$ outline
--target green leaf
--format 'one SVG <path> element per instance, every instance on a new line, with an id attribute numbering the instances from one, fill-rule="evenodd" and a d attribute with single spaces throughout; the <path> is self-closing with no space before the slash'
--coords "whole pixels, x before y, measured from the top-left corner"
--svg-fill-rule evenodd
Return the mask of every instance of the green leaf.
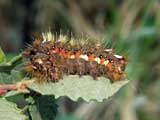
<path id="1" fill-rule="evenodd" d="M 22 55 L 20 54 L 14 57 L 10 60 L 6 62 L 0 64 L 0 72 L 4 72 L 9 73 L 16 65 L 20 64 L 20 63 L 22 59 Z"/>
<path id="2" fill-rule="evenodd" d="M 41 96 L 36 99 L 36 104 L 37 108 L 39 111 L 40 115 L 42 119 L 43 120 L 54 120 L 56 116 L 57 112 L 57 107 L 58 107 L 55 100 L 54 96 L 44 95 L 45 96 Z"/>
<path id="3" fill-rule="evenodd" d="M 102 103 L 103 99 L 107 99 L 113 95 L 123 86 L 129 82 L 127 80 L 116 82 L 112 84 L 109 79 L 103 77 L 99 77 L 98 80 L 92 80 L 94 79 L 90 76 L 84 76 L 80 77 L 76 75 L 70 75 L 68 76 L 64 76 L 63 79 L 56 83 L 45 83 L 41 84 L 35 83 L 29 83 L 28 86 L 29 88 L 42 94 L 43 95 L 55 95 L 55 98 L 58 98 L 62 96 L 67 96 L 71 99 L 77 102 L 78 98 L 82 98 L 87 101 L 89 102 L 91 100 L 96 100 Z"/>
<path id="4" fill-rule="evenodd" d="M 9 64 L 14 65 L 20 61 L 22 60 L 22 55 L 20 54 L 16 56 L 11 59 L 8 63 Z"/>
<path id="5" fill-rule="evenodd" d="M 38 110 L 36 106 L 37 105 L 30 105 L 29 108 L 29 110 L 32 120 L 42 120 L 42 119 Z"/>
<path id="6" fill-rule="evenodd" d="M 51 95 L 46 95 L 42 96 L 40 95 L 38 96 L 34 96 L 32 99 L 31 97 L 27 98 L 27 100 L 30 104 L 29 109 L 30 114 L 32 118 L 32 120 L 54 120 L 56 116 L 57 112 L 57 106 L 56 101 L 53 95 L 49 96 Z"/>
<path id="7" fill-rule="evenodd" d="M 20 109 L 17 108 L 16 104 L 14 104 L 5 100 L 6 99 L 0 99 L 0 120 L 25 120 L 28 118 L 26 116 L 22 114 Z"/>
<path id="8" fill-rule="evenodd" d="M 10 72 L 10 74 L 5 73 L 1 72 L 0 73 L 0 84 L 8 84 L 15 83 L 22 80 L 24 78 L 23 71 L 18 70 L 14 69 L 13 68 Z"/>
<path id="9" fill-rule="evenodd" d="M 5 55 L 0 46 L 0 63 L 4 62 L 6 59 Z"/>
<path id="10" fill-rule="evenodd" d="M 9 97 L 21 94 L 29 93 L 29 90 L 25 89 L 19 89 L 19 90 L 7 92 L 4 97 Z"/>
<path id="11" fill-rule="evenodd" d="M 9 83 L 8 78 L 9 78 L 9 74 L 3 73 L 0 72 L 0 84 L 4 84 Z"/>
<path id="12" fill-rule="evenodd" d="M 22 71 L 14 69 L 12 69 L 11 72 L 10 76 L 8 80 L 11 81 L 13 82 L 11 83 L 14 83 L 20 81 L 24 78 L 23 73 Z"/>

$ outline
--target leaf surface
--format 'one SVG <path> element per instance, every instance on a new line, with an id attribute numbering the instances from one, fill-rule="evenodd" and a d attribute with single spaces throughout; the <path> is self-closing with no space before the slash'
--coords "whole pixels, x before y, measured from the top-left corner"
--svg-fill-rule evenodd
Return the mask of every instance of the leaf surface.
<path id="1" fill-rule="evenodd" d="M 123 86 L 128 83 L 128 80 L 121 81 L 113 83 L 114 84 L 110 83 L 110 80 L 104 77 L 99 77 L 98 80 L 93 80 L 93 78 L 89 76 L 84 76 L 80 77 L 76 75 L 67 75 L 69 76 L 64 76 L 63 79 L 56 83 L 41 83 L 43 84 L 35 83 L 29 83 L 28 86 L 29 88 L 42 94 L 43 95 L 55 95 L 55 98 L 58 98 L 62 96 L 67 96 L 74 101 L 76 101 L 79 99 L 77 98 L 82 98 L 86 101 L 88 102 L 92 100 L 95 100 L 101 102 L 105 99 L 107 99 L 113 95 Z"/>
<path id="2" fill-rule="evenodd" d="M 0 46 L 0 63 L 5 62 L 6 58 L 4 53 L 1 48 Z"/>
<path id="3" fill-rule="evenodd" d="M 22 114 L 20 109 L 17 108 L 16 104 L 14 104 L 10 102 L 8 102 L 8 101 L 4 99 L 0 99 L 0 120 L 26 120 L 26 116 Z"/>

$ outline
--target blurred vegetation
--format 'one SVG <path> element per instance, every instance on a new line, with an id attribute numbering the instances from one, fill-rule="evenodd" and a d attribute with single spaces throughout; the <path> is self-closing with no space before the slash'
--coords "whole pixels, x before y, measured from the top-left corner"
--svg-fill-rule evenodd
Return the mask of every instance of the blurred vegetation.
<path id="1" fill-rule="evenodd" d="M 130 81 L 130 84 L 119 92 L 116 96 L 102 103 L 86 103 L 81 100 L 75 103 L 66 98 L 62 98 L 58 100 L 59 104 L 59 114 L 57 118 L 59 120 L 107 120 L 159 120 L 160 116 L 160 93 L 159 95 L 160 87 L 160 0 L 109 0 L 68 0 L 0 0 L 0 45 L 5 52 L 13 54 L 14 53 L 20 53 L 26 45 L 32 41 L 32 34 L 35 32 L 42 32 L 46 31 L 50 28 L 54 33 L 58 34 L 63 33 L 69 35 L 80 36 L 87 35 L 93 39 L 103 40 L 107 47 L 115 49 L 119 53 L 123 54 L 128 57 L 128 66 L 126 72 L 127 77 Z"/>

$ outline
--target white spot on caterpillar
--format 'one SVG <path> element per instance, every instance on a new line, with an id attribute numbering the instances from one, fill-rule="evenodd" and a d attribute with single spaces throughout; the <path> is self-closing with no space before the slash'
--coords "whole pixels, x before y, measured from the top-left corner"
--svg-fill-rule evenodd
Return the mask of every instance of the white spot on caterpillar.
<path id="1" fill-rule="evenodd" d="M 71 55 L 70 58 L 73 59 L 76 57 L 73 55 Z"/>
<path id="2" fill-rule="evenodd" d="M 109 62 L 107 59 L 106 62 L 105 60 L 103 64 L 106 66 Z"/>
<path id="3" fill-rule="evenodd" d="M 93 60 L 96 61 L 99 65 L 100 63 L 100 58 L 97 57 Z"/>
<path id="4" fill-rule="evenodd" d="M 43 61 L 41 59 L 37 59 L 36 62 L 40 64 L 43 64 Z"/>
<path id="5" fill-rule="evenodd" d="M 37 69 L 37 67 L 36 66 L 32 66 L 33 69 Z"/>
<path id="6" fill-rule="evenodd" d="M 85 60 L 88 61 L 88 57 L 85 53 L 84 55 L 80 55 L 80 59 L 81 58 Z"/>
<path id="7" fill-rule="evenodd" d="M 105 49 L 104 51 L 108 52 L 112 51 L 112 49 Z"/>
<path id="8" fill-rule="evenodd" d="M 53 49 L 52 53 L 56 53 L 55 49 L 54 51 Z"/>
<path id="9" fill-rule="evenodd" d="M 118 67 L 118 70 L 121 71 L 121 67 Z"/>
<path id="10" fill-rule="evenodd" d="M 122 59 L 123 57 L 119 55 L 115 54 L 114 56 L 119 59 Z"/>

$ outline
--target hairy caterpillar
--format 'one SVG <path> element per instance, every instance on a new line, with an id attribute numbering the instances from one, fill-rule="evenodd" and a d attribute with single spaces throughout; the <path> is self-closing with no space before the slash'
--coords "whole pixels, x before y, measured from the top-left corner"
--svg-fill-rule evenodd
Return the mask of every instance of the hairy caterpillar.
<path id="1" fill-rule="evenodd" d="M 55 38 L 51 33 L 46 33 L 41 36 L 37 37 L 33 42 L 31 46 L 28 46 L 23 53 L 26 65 L 26 71 L 32 75 L 33 76 L 39 78 L 41 81 L 42 79 L 47 81 L 56 82 L 60 80 L 63 76 L 64 74 L 67 75 L 77 75 L 81 76 L 84 75 L 88 75 L 92 76 L 96 81 L 97 77 L 102 76 L 109 78 L 112 82 L 118 81 L 122 79 L 124 75 L 125 68 L 127 64 L 127 60 L 122 56 L 115 54 L 114 53 L 112 49 L 104 49 L 106 48 L 102 45 L 94 44 L 86 44 L 85 41 L 68 40 L 66 36 L 59 35 L 61 36 L 59 38 Z"/>

